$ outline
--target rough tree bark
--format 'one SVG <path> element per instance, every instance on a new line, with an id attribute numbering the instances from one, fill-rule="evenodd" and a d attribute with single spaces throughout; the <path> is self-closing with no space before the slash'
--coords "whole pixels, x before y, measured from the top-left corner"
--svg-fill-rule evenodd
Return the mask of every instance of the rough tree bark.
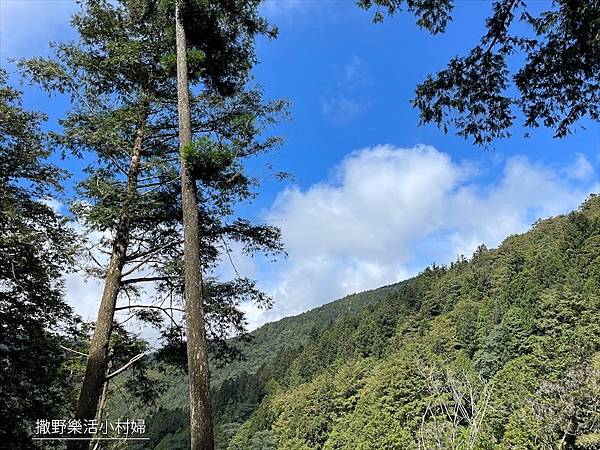
<path id="1" fill-rule="evenodd" d="M 180 17 L 181 0 L 176 0 L 176 22 L 177 82 L 182 198 L 184 238 L 184 271 L 187 348 L 190 406 L 191 450 L 213 450 L 214 446 L 213 440 L 212 417 L 210 399 L 210 379 L 205 331 L 200 254 L 199 229 L 199 219 L 197 201 L 197 188 L 185 159 L 185 150 L 192 144 L 191 120 L 188 77 L 187 52 L 187 40 L 185 30 Z"/>
<path id="2" fill-rule="evenodd" d="M 85 375 L 79 398 L 75 419 L 86 420 L 95 419 L 106 376 L 108 351 L 115 310 L 123 268 L 126 261 L 127 247 L 129 242 L 130 222 L 130 210 L 137 191 L 137 180 L 139 171 L 144 131 L 143 124 L 137 130 L 132 151 L 131 162 L 128 171 L 125 192 L 125 198 L 122 208 L 122 214 L 115 235 L 110 260 L 107 271 L 101 302 L 89 351 Z M 68 442 L 67 449 L 72 450 L 84 450 L 89 448 L 90 441 L 79 440 Z M 81 436 L 89 439 L 93 436 Z M 147 120 L 144 116 L 142 124 Z"/>

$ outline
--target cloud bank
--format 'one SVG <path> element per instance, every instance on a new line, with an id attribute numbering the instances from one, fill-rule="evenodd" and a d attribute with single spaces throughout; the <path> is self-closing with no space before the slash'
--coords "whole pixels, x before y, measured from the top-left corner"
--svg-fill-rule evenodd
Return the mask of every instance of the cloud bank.
<path id="1" fill-rule="evenodd" d="M 599 173 L 582 154 L 574 154 L 573 163 L 562 168 L 552 168 L 532 162 L 523 155 L 507 159 L 499 172 L 492 174 L 470 163 L 454 161 L 449 155 L 430 146 L 420 145 L 410 148 L 380 145 L 349 153 L 333 171 L 329 179 L 304 189 L 294 185 L 282 191 L 264 216 L 265 221 L 281 227 L 289 258 L 272 265 L 243 254 L 239 245 L 229 242 L 230 254 L 224 254 L 215 274 L 225 279 L 235 278 L 237 270 L 243 276 L 257 279 L 260 287 L 275 299 L 275 308 L 266 311 L 251 305 L 244 305 L 251 330 L 266 322 L 302 312 L 346 295 L 400 281 L 416 274 L 433 262 L 447 264 L 460 255 L 470 256 L 478 245 L 496 246 L 509 234 L 526 231 L 536 219 L 572 211 L 591 193 L 600 191 Z M 67 299 L 85 319 L 94 319 L 103 286 L 94 280 L 85 282 L 81 273 L 73 273 L 66 276 Z M 143 335 L 153 341 L 157 338 L 147 330 Z"/>
<path id="2" fill-rule="evenodd" d="M 304 190 L 293 186 L 282 192 L 265 218 L 281 227 L 289 258 L 280 265 L 274 278 L 262 284 L 276 300 L 275 308 L 266 312 L 247 307 L 252 327 L 291 314 L 296 314 L 345 295 L 399 281 L 415 274 L 432 262 L 448 263 L 460 255 L 470 256 L 478 245 L 496 246 L 509 234 L 526 231 L 537 218 L 560 214 L 574 209 L 592 192 L 598 192 L 598 182 L 590 182 L 591 176 L 578 154 L 573 167 L 577 167 L 577 182 L 561 176 L 559 171 L 533 163 L 521 155 L 507 160 L 497 180 L 487 184 L 478 183 L 479 171 L 472 165 L 453 161 L 449 155 L 429 146 L 420 145 L 412 148 L 398 148 L 387 144 L 352 152 L 338 166 L 330 179 Z"/>

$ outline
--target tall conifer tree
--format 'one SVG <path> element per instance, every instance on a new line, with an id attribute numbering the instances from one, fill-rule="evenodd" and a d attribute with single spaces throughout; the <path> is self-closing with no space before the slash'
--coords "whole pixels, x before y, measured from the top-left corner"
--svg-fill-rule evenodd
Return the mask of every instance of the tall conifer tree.
<path id="1" fill-rule="evenodd" d="M 203 81 L 225 95 L 230 95 L 244 88 L 248 73 L 255 60 L 253 45 L 256 34 L 274 35 L 274 30 L 269 29 L 267 23 L 257 15 L 258 1 L 222 1 L 208 2 L 193 0 L 175 0 L 175 24 L 177 63 L 177 84 L 181 170 L 181 186 L 183 207 L 185 286 L 187 333 L 188 340 L 187 353 L 189 379 L 191 446 L 192 450 L 212 450 L 214 446 L 210 394 L 210 379 L 204 321 L 199 225 L 197 189 L 189 156 L 193 147 L 193 136 L 191 126 L 188 71 L 188 59 L 190 54 L 204 62 L 207 68 Z"/>
<path id="2" fill-rule="evenodd" d="M 71 94 L 73 109 L 62 123 L 65 131 L 53 137 L 56 145 L 92 162 L 86 170 L 88 178 L 79 184 L 79 201 L 73 203 L 74 214 L 89 230 L 103 233 L 88 257 L 95 265 L 88 272 L 103 279 L 105 284 L 77 414 L 80 419 L 94 418 L 107 373 L 106 362 L 115 311 L 127 310 L 157 326 L 164 325 L 158 314 L 163 313 L 169 320 L 165 328 L 165 338 L 183 337 L 177 318 L 180 309 L 175 304 L 183 293 L 182 274 L 183 270 L 182 209 L 179 180 L 175 62 L 175 42 L 172 3 L 143 0 L 124 0 L 116 4 L 102 0 L 89 0 L 72 21 L 80 36 L 79 43 L 57 45 L 55 60 L 35 59 L 21 62 L 22 69 L 34 80 L 50 90 Z M 279 143 L 277 138 L 260 139 L 264 127 L 275 121 L 285 107 L 283 102 L 264 103 L 259 90 L 233 89 L 220 91 L 212 87 L 191 98 L 190 129 L 198 138 L 187 150 L 186 163 L 193 181 L 201 186 L 200 203 L 194 199 L 193 208 L 200 217 L 196 238 L 202 251 L 196 270 L 198 274 L 215 266 L 220 253 L 230 240 L 239 241 L 248 252 L 263 251 L 273 254 L 281 251 L 278 229 L 233 218 L 233 204 L 252 198 L 256 179 L 245 176 L 241 160 L 266 151 Z M 211 284 L 205 287 L 210 342 L 223 344 L 227 333 L 243 331 L 245 320 L 238 307 L 241 301 L 253 300 L 266 305 L 270 300 L 257 290 L 251 280 L 239 279 L 232 282 Z M 190 80 L 201 83 L 203 74 L 215 72 L 209 59 L 198 59 L 190 70 Z M 143 291 L 139 286 L 155 283 L 155 303 L 134 304 Z M 128 305 L 118 306 L 118 298 L 128 298 Z M 85 443 L 72 442 L 72 448 L 85 447 Z M 108 256 L 108 266 L 98 255 Z"/>

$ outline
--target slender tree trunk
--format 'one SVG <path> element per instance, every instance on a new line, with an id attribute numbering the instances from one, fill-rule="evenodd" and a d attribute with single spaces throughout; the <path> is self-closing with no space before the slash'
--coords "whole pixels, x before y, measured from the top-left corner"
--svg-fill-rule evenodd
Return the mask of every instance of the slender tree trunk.
<path id="1" fill-rule="evenodd" d="M 184 238 L 184 259 L 187 349 L 190 405 L 191 450 L 213 450 L 212 416 L 209 391 L 210 387 L 210 379 L 205 331 L 202 291 L 202 280 L 200 258 L 199 223 L 196 185 L 185 160 L 185 150 L 192 141 L 190 104 L 189 95 L 186 33 L 180 18 L 180 0 L 176 4 L 177 87 L 178 101 L 182 196 Z"/>
<path id="2" fill-rule="evenodd" d="M 130 209 L 137 192 L 137 181 L 139 170 L 144 129 L 143 124 L 137 131 L 132 151 L 132 155 L 128 173 L 125 191 L 125 200 L 122 207 L 122 215 L 116 232 L 97 319 L 89 350 L 86 371 L 77 406 L 76 419 L 85 420 L 90 420 L 96 417 L 97 410 L 105 381 L 107 366 L 107 357 L 117 298 L 120 288 L 121 275 L 126 259 L 127 247 L 129 242 L 130 220 Z M 79 440 L 68 442 L 67 448 L 71 450 L 81 450 L 89 448 L 90 441 Z M 93 436 L 81 436 L 89 439 Z M 145 118 L 141 124 L 145 123 Z"/>
<path id="3" fill-rule="evenodd" d="M 103 415 L 107 397 L 108 393 L 108 389 L 110 380 L 109 379 L 105 379 L 96 415 L 96 419 L 98 424 L 102 422 Z M 99 428 L 96 434 L 95 445 L 93 446 L 93 450 L 99 450 L 102 441 L 96 438 L 102 437 Z M 111 365 L 110 360 L 107 366 L 107 373 L 111 372 Z M 95 441 L 91 441 L 92 443 Z"/>

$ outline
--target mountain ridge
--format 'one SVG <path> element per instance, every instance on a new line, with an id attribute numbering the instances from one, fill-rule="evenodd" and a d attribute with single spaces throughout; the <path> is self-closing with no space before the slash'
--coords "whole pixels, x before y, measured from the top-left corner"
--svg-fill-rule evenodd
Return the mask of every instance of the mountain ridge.
<path id="1" fill-rule="evenodd" d="M 409 449 L 442 447 L 489 450 L 566 448 L 575 450 L 600 449 L 600 196 L 592 195 L 575 212 L 537 221 L 527 233 L 509 235 L 495 250 L 480 246 L 470 259 L 461 258 L 447 266 L 432 265 L 415 277 L 399 283 L 346 297 L 302 314 L 266 325 L 255 341 L 273 352 L 267 355 L 249 354 L 250 364 L 218 375 L 213 397 L 217 449 L 239 450 L 382 449 Z M 185 386 L 181 378 L 172 380 L 181 390 L 162 409 L 154 410 L 147 422 L 152 439 L 147 448 L 162 449 L 186 448 Z M 296 343 L 288 340 L 300 334 Z"/>

